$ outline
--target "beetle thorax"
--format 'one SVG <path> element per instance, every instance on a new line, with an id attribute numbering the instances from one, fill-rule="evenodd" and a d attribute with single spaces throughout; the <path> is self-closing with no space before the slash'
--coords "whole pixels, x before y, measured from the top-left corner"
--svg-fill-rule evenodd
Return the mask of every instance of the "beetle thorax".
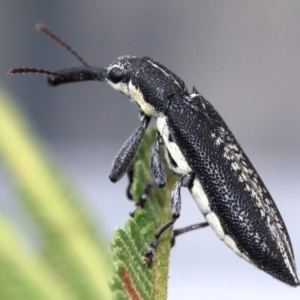
<path id="1" fill-rule="evenodd" d="M 146 101 L 143 94 L 140 90 L 139 88 L 132 84 L 131 80 L 127 83 L 122 82 L 115 84 L 109 81 L 108 83 L 115 89 L 125 95 L 129 97 L 132 101 L 136 103 L 141 111 L 148 116 L 155 117 L 161 116 L 161 112 L 157 111 L 151 104 Z"/>
<path id="2" fill-rule="evenodd" d="M 153 117 L 157 117 L 161 115 L 162 115 L 162 113 L 156 110 L 150 103 L 146 101 L 143 94 L 140 90 L 140 89 L 134 86 L 130 80 L 128 87 L 129 93 L 129 97 L 139 106 L 140 110 L 146 114 L 147 115 Z"/>

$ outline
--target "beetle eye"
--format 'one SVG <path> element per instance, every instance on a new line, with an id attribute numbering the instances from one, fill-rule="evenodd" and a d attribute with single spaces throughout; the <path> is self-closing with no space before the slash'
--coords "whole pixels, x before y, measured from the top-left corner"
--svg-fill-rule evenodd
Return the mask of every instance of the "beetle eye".
<path id="1" fill-rule="evenodd" d="M 112 68 L 109 72 L 108 76 L 110 80 L 114 83 L 117 83 L 121 81 L 123 74 L 122 70 L 120 68 L 116 67 Z"/>

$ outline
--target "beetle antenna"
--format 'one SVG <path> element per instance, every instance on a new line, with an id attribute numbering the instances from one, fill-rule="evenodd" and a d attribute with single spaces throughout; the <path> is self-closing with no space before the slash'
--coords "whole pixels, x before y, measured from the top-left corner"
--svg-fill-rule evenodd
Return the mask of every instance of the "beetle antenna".
<path id="1" fill-rule="evenodd" d="M 17 74 L 34 73 L 43 74 L 48 75 L 57 76 L 61 78 L 67 77 L 63 75 L 56 72 L 53 72 L 48 70 L 37 68 L 14 68 L 10 70 L 9 69 L 8 74 L 13 74 L 11 75 Z"/>
<path id="2" fill-rule="evenodd" d="M 89 64 L 73 49 L 64 41 L 48 28 L 46 25 L 42 24 L 36 24 L 36 29 L 40 31 L 52 39 L 59 44 L 64 48 L 73 54 L 84 66 L 89 67 Z"/>

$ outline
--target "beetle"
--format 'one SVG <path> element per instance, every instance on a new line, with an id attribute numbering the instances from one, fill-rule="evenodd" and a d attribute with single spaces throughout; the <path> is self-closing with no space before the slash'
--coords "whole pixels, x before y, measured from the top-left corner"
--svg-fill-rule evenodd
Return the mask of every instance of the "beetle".
<path id="1" fill-rule="evenodd" d="M 182 187 L 188 188 L 204 217 L 220 239 L 238 255 L 255 266 L 276 278 L 292 286 L 299 286 L 292 244 L 284 222 L 271 196 L 257 172 L 222 118 L 214 108 L 194 87 L 190 94 L 183 80 L 158 62 L 148 57 L 122 56 L 115 60 L 106 68 L 91 67 L 69 46 L 59 38 L 44 25 L 38 24 L 37 28 L 73 53 L 85 66 L 61 70 L 54 72 L 36 68 L 18 68 L 10 70 L 9 74 L 28 73 L 40 73 L 48 75 L 48 83 L 52 86 L 73 82 L 96 80 L 107 83 L 112 87 L 130 98 L 139 107 L 141 125 L 136 132 L 132 134 L 122 147 L 114 160 L 111 173 L 109 177 L 112 182 L 116 182 L 129 171 L 142 138 L 152 117 L 156 119 L 157 129 L 156 138 L 151 151 L 150 165 L 155 185 L 162 188 L 166 183 L 166 175 L 159 154 L 159 144 L 164 145 L 166 162 L 169 168 L 180 177 L 171 191 L 170 204 L 172 218 L 157 231 L 148 251 L 145 255 L 147 262 L 151 262 L 154 252 L 158 245 L 158 241 L 162 233 L 173 225 L 180 215 L 181 201 L 180 191 Z M 177 234 L 207 225 L 199 224 L 177 232 Z"/>

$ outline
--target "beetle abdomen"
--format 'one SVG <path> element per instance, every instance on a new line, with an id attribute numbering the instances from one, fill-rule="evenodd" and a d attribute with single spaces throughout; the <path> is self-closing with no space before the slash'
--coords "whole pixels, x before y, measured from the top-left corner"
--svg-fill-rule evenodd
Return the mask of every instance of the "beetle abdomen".
<path id="1" fill-rule="evenodd" d="M 291 285 L 297 285 L 298 283 L 293 252 L 289 236 L 281 216 L 275 204 L 265 186 L 249 160 L 220 116 L 208 102 L 199 95 L 193 94 L 193 97 L 177 97 L 173 99 L 166 114 L 167 126 L 186 160 L 187 164 L 195 175 L 195 179 L 190 190 L 200 209 L 213 229 L 222 240 L 240 256 L 275 277 Z"/>

